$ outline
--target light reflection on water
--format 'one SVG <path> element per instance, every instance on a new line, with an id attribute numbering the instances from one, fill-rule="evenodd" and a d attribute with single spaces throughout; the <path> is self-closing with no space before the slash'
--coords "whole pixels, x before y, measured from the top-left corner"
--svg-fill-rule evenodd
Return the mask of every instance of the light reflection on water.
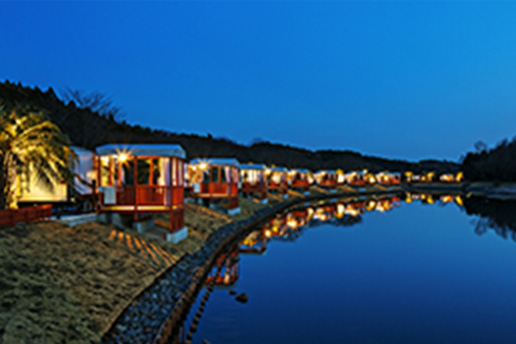
<path id="1" fill-rule="evenodd" d="M 351 199 L 305 208 L 301 207 L 277 217 L 249 235 L 234 252 L 218 259 L 222 270 L 216 283 L 221 287 L 212 294 L 194 337 L 194 344 L 206 339 L 213 343 L 502 343 L 516 343 L 516 331 L 513 325 L 516 321 L 516 276 L 516 244 L 509 238 L 515 238 L 516 220 L 516 204 L 450 195 L 416 195 L 399 198 Z M 228 289 L 249 294 L 249 301 L 245 304 L 236 302 Z"/>

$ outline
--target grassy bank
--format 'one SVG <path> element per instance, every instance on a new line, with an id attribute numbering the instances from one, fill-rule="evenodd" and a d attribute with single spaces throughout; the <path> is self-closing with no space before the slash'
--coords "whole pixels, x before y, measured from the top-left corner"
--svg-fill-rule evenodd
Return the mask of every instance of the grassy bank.
<path id="1" fill-rule="evenodd" d="M 134 231 L 94 222 L 72 228 L 55 222 L 46 222 L 0 229 L 0 339 L 0 343 L 98 343 L 102 335 L 136 295 L 153 283 L 155 279 L 186 254 L 192 254 L 200 249 L 209 235 L 222 226 L 232 221 L 244 219 L 265 206 L 256 201 L 240 198 L 242 213 L 234 217 L 191 203 L 186 204 L 185 221 L 189 231 L 189 237 L 178 244 L 174 245 L 142 235 Z M 268 204 L 276 204 L 284 200 L 280 197 L 270 195 Z M 311 195 L 328 193 L 324 189 L 312 188 Z M 369 192 L 386 191 L 371 186 Z M 354 193 L 354 189 L 347 188 L 338 191 Z M 295 197 L 302 196 L 292 192 Z M 157 220 L 166 221 L 166 217 Z"/>
<path id="2" fill-rule="evenodd" d="M 219 227 L 236 219 L 245 218 L 264 206 L 251 200 L 241 199 L 242 214 L 232 217 L 195 204 L 186 204 L 185 221 L 189 231 L 189 237 L 176 245 L 146 237 L 134 231 L 94 222 L 72 228 L 55 222 L 45 222 L 0 229 L 0 343 L 97 343 L 104 332 L 135 295 L 148 286 L 164 271 L 185 254 L 199 250 L 208 236 Z M 271 197 L 270 203 L 279 202 L 277 198 Z"/>

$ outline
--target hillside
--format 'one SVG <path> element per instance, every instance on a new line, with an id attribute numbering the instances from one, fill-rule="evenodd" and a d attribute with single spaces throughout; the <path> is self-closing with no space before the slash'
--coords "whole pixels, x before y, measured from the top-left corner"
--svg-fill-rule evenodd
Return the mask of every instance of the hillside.
<path id="1" fill-rule="evenodd" d="M 129 124 L 124 121 L 117 121 L 111 117 L 98 114 L 87 109 L 78 108 L 73 102 L 64 103 L 51 88 L 45 91 L 16 84 L 7 81 L 0 84 L 0 103 L 9 108 L 18 105 L 32 106 L 36 109 L 45 110 L 52 119 L 71 139 L 73 144 L 92 149 L 101 144 L 118 142 L 149 143 L 178 143 L 184 147 L 189 158 L 200 156 L 233 156 L 242 162 L 252 162 L 278 165 L 279 166 L 308 168 L 312 170 L 323 169 L 335 169 L 340 168 L 346 170 L 368 169 L 372 171 L 386 170 L 401 171 L 409 170 L 419 172 L 434 170 L 438 172 L 455 171 L 459 170 L 459 165 L 451 162 L 430 160 L 417 163 L 373 157 L 350 151 L 323 150 L 315 151 L 266 142 L 257 143 L 250 146 L 239 144 L 226 139 L 214 138 L 210 135 L 206 136 L 173 133 Z"/>

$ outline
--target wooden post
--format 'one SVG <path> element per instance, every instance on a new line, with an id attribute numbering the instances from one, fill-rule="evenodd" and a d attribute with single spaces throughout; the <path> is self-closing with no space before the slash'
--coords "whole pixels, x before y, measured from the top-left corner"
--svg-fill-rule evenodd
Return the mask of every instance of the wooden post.
<path id="1" fill-rule="evenodd" d="M 114 168 L 113 163 L 114 165 L 114 159 L 111 157 L 109 157 L 108 164 L 108 180 L 109 186 L 114 186 Z"/>
<path id="2" fill-rule="evenodd" d="M 150 163 L 149 166 L 150 169 L 149 174 L 149 185 L 152 186 L 154 185 L 153 180 L 153 163 L 154 159 L 153 158 L 149 158 Z"/>
<path id="3" fill-rule="evenodd" d="M 117 163 L 118 167 L 117 166 L 118 170 L 118 186 L 121 187 L 122 185 L 122 164 L 119 160 Z"/>
<path id="4" fill-rule="evenodd" d="M 173 198 L 174 194 L 173 192 L 174 184 L 173 180 L 174 180 L 172 172 L 173 170 L 173 164 L 176 160 L 172 157 L 169 157 L 169 187 L 170 191 L 169 210 L 170 222 L 169 227 L 169 231 L 172 232 L 174 227 L 173 224 L 174 217 L 173 210 L 174 199 Z"/>
<path id="5" fill-rule="evenodd" d="M 138 187 L 137 189 L 138 181 L 138 171 L 137 158 L 135 155 L 134 160 L 134 166 L 133 170 L 134 178 L 133 184 L 134 188 L 134 196 L 135 200 L 133 217 L 134 221 L 138 221 Z"/>

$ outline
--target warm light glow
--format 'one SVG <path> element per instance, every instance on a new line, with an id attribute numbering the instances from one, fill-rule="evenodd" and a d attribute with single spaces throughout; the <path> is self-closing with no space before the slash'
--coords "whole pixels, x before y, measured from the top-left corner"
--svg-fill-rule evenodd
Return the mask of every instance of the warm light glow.
<path id="1" fill-rule="evenodd" d="M 369 211 L 371 211 L 375 209 L 376 208 L 376 204 L 377 202 L 373 200 L 369 200 L 366 206 L 366 209 Z"/>
<path id="2" fill-rule="evenodd" d="M 443 195 L 442 197 L 441 195 L 440 201 L 444 203 L 448 203 L 453 202 L 454 198 L 452 195 Z"/>
<path id="3" fill-rule="evenodd" d="M 341 218 L 344 216 L 345 212 L 345 207 L 342 203 L 338 203 L 340 204 L 337 204 L 337 212 L 336 217 L 340 219 Z"/>
<path id="4" fill-rule="evenodd" d="M 270 230 L 265 230 L 264 234 L 266 238 L 270 238 L 272 234 Z"/>
<path id="5" fill-rule="evenodd" d="M 287 220 L 287 226 L 290 228 L 297 228 L 298 224 L 296 220 L 291 218 Z"/>
<path id="6" fill-rule="evenodd" d="M 459 195 L 458 194 L 455 198 L 455 202 L 457 205 L 462 207 L 463 205 L 463 200 L 461 196 Z"/>
<path id="7" fill-rule="evenodd" d="M 345 214 L 355 217 L 359 215 L 360 215 L 360 211 L 352 206 L 350 205 L 349 204 L 346 208 Z"/>
<path id="8" fill-rule="evenodd" d="M 120 153 L 118 156 L 118 161 L 121 163 L 125 163 L 128 159 L 128 155 L 125 153 Z"/>

